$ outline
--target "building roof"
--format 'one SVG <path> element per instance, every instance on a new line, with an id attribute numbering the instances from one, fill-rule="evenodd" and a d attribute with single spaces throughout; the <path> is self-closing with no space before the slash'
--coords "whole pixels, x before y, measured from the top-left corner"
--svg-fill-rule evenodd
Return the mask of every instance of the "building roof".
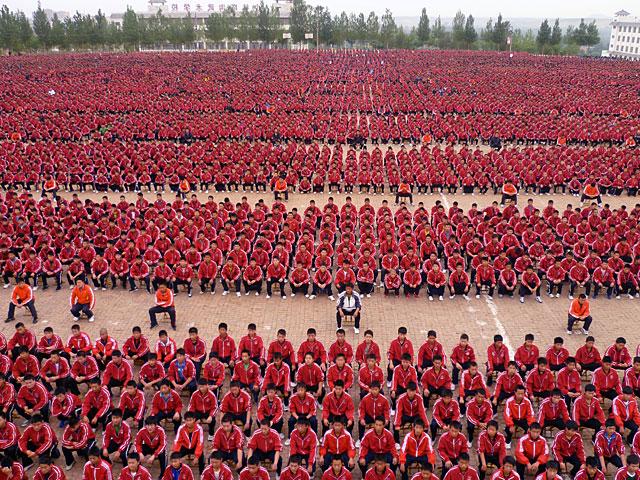
<path id="1" fill-rule="evenodd" d="M 630 15 L 630 13 L 624 10 L 621 10 L 617 12 L 616 11 L 615 16 L 626 16 Z"/>

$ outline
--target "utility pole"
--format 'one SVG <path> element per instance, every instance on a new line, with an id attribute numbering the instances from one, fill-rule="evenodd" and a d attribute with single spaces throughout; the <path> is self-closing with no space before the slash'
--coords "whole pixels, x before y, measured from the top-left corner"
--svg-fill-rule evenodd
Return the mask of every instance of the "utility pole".
<path id="1" fill-rule="evenodd" d="M 316 22 L 316 50 L 318 53 L 319 49 L 319 15 L 317 15 Z"/>

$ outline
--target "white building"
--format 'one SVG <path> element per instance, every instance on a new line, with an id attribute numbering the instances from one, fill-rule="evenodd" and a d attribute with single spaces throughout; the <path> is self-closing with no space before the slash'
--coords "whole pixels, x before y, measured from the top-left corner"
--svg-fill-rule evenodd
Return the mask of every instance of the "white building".
<path id="1" fill-rule="evenodd" d="M 635 61 L 640 60 L 640 19 L 637 17 L 632 17 L 629 12 L 622 10 L 615 13 L 614 19 L 611 23 L 611 34 L 608 51 L 603 51 L 603 56 L 626 59 Z"/>

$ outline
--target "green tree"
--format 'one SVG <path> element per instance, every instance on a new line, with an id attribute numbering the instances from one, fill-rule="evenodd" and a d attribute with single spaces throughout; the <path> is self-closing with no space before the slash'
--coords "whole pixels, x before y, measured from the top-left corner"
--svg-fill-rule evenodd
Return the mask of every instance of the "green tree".
<path id="1" fill-rule="evenodd" d="M 594 46 L 600 44 L 600 37 L 598 28 L 596 24 L 595 20 L 590 22 L 587 27 L 585 40 L 587 46 Z"/>
<path id="2" fill-rule="evenodd" d="M 343 46 L 347 40 L 351 45 L 354 41 L 353 36 L 350 32 L 350 24 L 349 17 L 346 12 L 343 11 L 339 16 L 337 15 L 333 18 L 332 39 L 333 44 L 339 47 Z"/>
<path id="3" fill-rule="evenodd" d="M 272 43 L 275 39 L 275 31 L 272 16 L 272 12 L 269 6 L 264 3 L 264 0 L 261 0 L 260 4 L 257 7 L 257 17 L 256 21 L 257 27 L 257 39 L 266 43 Z"/>
<path id="4" fill-rule="evenodd" d="M 459 10 L 456 14 L 453 19 L 452 30 L 452 37 L 455 47 L 458 48 L 465 43 L 465 29 L 464 31 L 466 16 Z"/>
<path id="5" fill-rule="evenodd" d="M 14 50 L 18 48 L 18 25 L 15 16 L 5 4 L 0 10 L 0 46 L 7 49 Z"/>
<path id="6" fill-rule="evenodd" d="M 546 46 L 551 43 L 551 35 L 552 31 L 547 18 L 541 24 L 537 33 L 536 42 L 540 51 L 544 53 Z"/>
<path id="7" fill-rule="evenodd" d="M 27 17 L 24 12 L 18 11 L 15 15 L 16 22 L 17 26 L 19 47 L 21 49 L 28 49 L 32 48 L 33 44 L 34 36 L 32 28 Z"/>
<path id="8" fill-rule="evenodd" d="M 366 25 L 367 25 L 366 34 L 366 41 L 371 44 L 375 44 L 378 40 L 380 29 L 380 25 L 378 17 L 372 10 L 368 15 Z"/>
<path id="9" fill-rule="evenodd" d="M 507 38 L 511 32 L 511 26 L 509 21 L 504 21 L 502 16 L 503 15 L 499 14 L 496 22 L 493 26 L 493 34 L 492 39 L 495 46 L 498 50 L 502 51 L 508 49 Z"/>
<path id="10" fill-rule="evenodd" d="M 101 46 L 108 43 L 109 29 L 109 25 L 105 15 L 100 8 L 94 18 L 94 27 L 95 25 L 94 35 L 93 35 L 95 43 Z"/>
<path id="11" fill-rule="evenodd" d="M 431 31 L 430 30 L 430 22 L 429 18 L 427 14 L 426 8 L 422 8 L 421 14 L 416 34 L 418 39 L 422 44 L 426 44 L 429 40 Z"/>
<path id="12" fill-rule="evenodd" d="M 209 15 L 206 21 L 206 28 L 205 33 L 207 38 L 215 42 L 221 42 L 227 38 L 229 29 L 229 25 L 227 17 L 222 13 L 213 13 Z"/>
<path id="13" fill-rule="evenodd" d="M 384 14 L 381 18 L 380 36 L 385 48 L 389 48 L 389 44 L 391 43 L 397 32 L 397 26 L 394 19 L 392 12 L 388 9 L 386 9 Z"/>
<path id="14" fill-rule="evenodd" d="M 466 48 L 470 48 L 474 45 L 478 38 L 478 35 L 474 25 L 474 19 L 473 15 L 468 15 L 466 21 L 464 31 L 464 40 Z"/>
<path id="15" fill-rule="evenodd" d="M 49 20 L 45 12 L 41 7 L 40 3 L 38 3 L 38 8 L 33 13 L 32 21 L 33 25 L 33 30 L 39 41 L 41 45 L 47 48 L 51 45 L 50 41 L 51 31 L 51 25 Z"/>
<path id="16" fill-rule="evenodd" d="M 550 39 L 550 44 L 555 48 L 557 48 L 560 44 L 562 40 L 562 29 L 560 28 L 559 19 L 557 18 L 554 23 Z"/>
<path id="17" fill-rule="evenodd" d="M 297 43 L 304 41 L 307 26 L 308 12 L 309 9 L 304 0 L 293 0 L 290 16 L 290 32 L 292 36 L 292 42 Z"/>
<path id="18" fill-rule="evenodd" d="M 441 18 L 442 17 L 438 16 L 435 21 L 432 28 L 431 33 L 431 37 L 432 43 L 441 48 L 446 44 L 445 40 L 446 34 L 444 26 L 442 24 Z"/>
<path id="19" fill-rule="evenodd" d="M 57 14 L 54 12 L 51 23 L 51 30 L 49 39 L 51 47 L 66 48 L 68 44 L 67 40 L 66 31 L 64 24 L 60 20 Z"/>
<path id="20" fill-rule="evenodd" d="M 126 48 L 130 49 L 132 48 L 137 49 L 140 41 L 140 23 L 136 13 L 131 7 L 128 7 L 123 17 L 122 28 L 122 41 Z"/>

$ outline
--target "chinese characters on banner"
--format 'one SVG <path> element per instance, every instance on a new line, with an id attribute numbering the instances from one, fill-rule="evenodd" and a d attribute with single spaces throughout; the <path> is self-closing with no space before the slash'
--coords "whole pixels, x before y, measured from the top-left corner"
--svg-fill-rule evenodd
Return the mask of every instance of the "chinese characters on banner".
<path id="1" fill-rule="evenodd" d="M 224 12 L 227 6 L 228 6 L 236 10 L 238 10 L 237 4 L 226 5 L 224 4 L 215 4 L 211 3 L 207 4 L 206 9 L 203 5 L 199 3 L 193 5 L 189 3 L 185 3 L 181 5 L 177 3 L 173 3 L 171 6 L 171 11 L 174 12 L 182 11 L 189 12 L 193 11 L 200 12 L 206 11 L 209 12 L 216 12 L 214 11 Z"/>

